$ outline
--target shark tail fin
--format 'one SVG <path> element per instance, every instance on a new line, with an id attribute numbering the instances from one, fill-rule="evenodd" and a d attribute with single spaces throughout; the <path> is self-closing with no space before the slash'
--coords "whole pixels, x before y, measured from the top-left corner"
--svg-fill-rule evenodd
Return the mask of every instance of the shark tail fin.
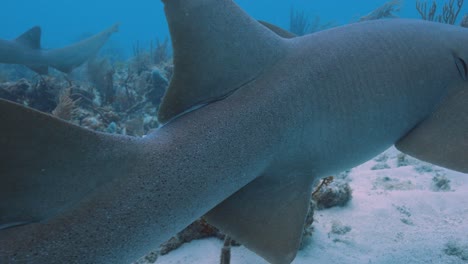
<path id="1" fill-rule="evenodd" d="M 283 38 L 250 17 L 231 0 L 164 0 L 166 16 L 168 21 L 174 52 L 174 74 L 169 87 L 162 101 L 158 115 L 159 122 L 165 123 L 171 119 L 195 107 L 221 99 L 225 97 L 247 83 L 252 81 L 285 54 L 286 46 Z"/>
<path id="2" fill-rule="evenodd" d="M 16 42 L 28 47 L 32 49 L 40 49 L 41 47 L 41 29 L 39 26 L 35 26 L 24 33 L 15 39 Z"/>
<path id="3" fill-rule="evenodd" d="M 50 66 L 62 72 L 66 73 L 70 73 L 74 68 L 78 67 L 97 54 L 102 47 L 108 40 L 113 33 L 117 32 L 119 28 L 119 24 L 117 23 L 105 30 L 79 42 L 62 48 L 50 50 L 46 52 L 44 52 L 44 56 L 48 57 L 51 62 Z"/>
<path id="4" fill-rule="evenodd" d="M 428 118 L 421 123 L 395 144 L 399 150 L 418 159 L 464 173 L 468 173 L 468 90 L 465 85 L 461 90 L 445 99 L 434 113 Z"/>
<path id="5" fill-rule="evenodd" d="M 10 226 L 16 223 L 24 223 L 40 221 L 48 218 L 60 212 L 81 199 L 91 191 L 114 178 L 122 168 L 113 169 L 119 164 L 127 162 L 122 156 L 132 148 L 130 143 L 135 142 L 133 138 L 108 135 L 87 130 L 44 113 L 4 100 L 0 99 L 0 118 L 1 122 L 0 141 L 0 228 Z"/>

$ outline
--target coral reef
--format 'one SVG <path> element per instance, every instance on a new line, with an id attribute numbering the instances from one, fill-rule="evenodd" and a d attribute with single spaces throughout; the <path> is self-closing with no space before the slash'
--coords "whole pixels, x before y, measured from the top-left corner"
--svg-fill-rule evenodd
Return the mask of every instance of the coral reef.
<path id="1" fill-rule="evenodd" d="M 150 130 L 159 126 L 156 116 L 160 101 L 168 86 L 172 73 L 172 64 L 165 44 L 160 44 L 148 54 L 157 54 L 158 65 L 144 61 L 137 62 L 133 57 L 129 63 L 113 62 L 109 59 L 100 57 L 92 59 L 85 65 L 77 69 L 69 76 L 55 71 L 48 76 L 18 74 L 16 69 L 21 66 L 8 65 L 1 68 L 11 70 L 1 71 L 6 80 L 13 80 L 19 76 L 26 76 L 16 81 L 7 81 L 0 84 L 0 98 L 14 101 L 51 114 L 76 124 L 93 130 L 137 136 L 143 136 Z M 138 66 L 137 63 L 144 63 L 144 66 Z M 134 69 L 143 69 L 138 71 Z"/>
<path id="2" fill-rule="evenodd" d="M 73 100 L 71 97 L 71 88 L 67 88 L 63 90 L 59 96 L 57 105 L 53 111 L 52 110 L 52 115 L 56 116 L 60 118 L 68 121 L 72 120 L 76 113 L 77 103 L 78 103 L 80 99 Z"/>
<path id="3" fill-rule="evenodd" d="M 399 0 L 392 0 L 385 3 L 381 6 L 368 14 L 360 18 L 359 21 L 375 20 L 385 18 L 393 18 L 397 16 L 393 13 L 400 11 L 400 4 L 401 4 Z"/>
<path id="4" fill-rule="evenodd" d="M 460 26 L 467 28 L 468 26 L 468 14 L 465 14 L 463 17 L 461 23 L 460 21 Z"/>
<path id="5" fill-rule="evenodd" d="M 314 229 L 312 223 L 313 225 L 314 219 L 314 214 L 317 207 L 315 200 L 311 196 L 311 201 L 310 199 L 308 214 L 307 214 L 305 222 L 302 236 L 302 240 L 300 245 L 300 249 L 304 248 L 305 247 L 309 244 L 310 244 Z"/>
<path id="6" fill-rule="evenodd" d="M 436 1 L 433 1 L 431 7 L 427 8 L 428 6 L 426 1 L 422 2 L 418 0 L 416 3 L 416 8 L 422 19 L 432 21 L 449 24 L 455 24 L 455 23 L 464 3 L 464 0 L 457 0 L 455 7 L 455 0 L 450 0 L 447 2 L 445 2 L 441 13 L 437 15 L 437 5 Z"/>
<path id="7" fill-rule="evenodd" d="M 158 249 L 149 253 L 149 254 L 138 261 L 137 264 L 154 263 L 159 255 L 164 255 L 169 253 L 169 252 L 178 248 L 184 244 L 194 240 L 210 237 L 215 237 L 221 240 L 224 240 L 224 245 L 222 253 L 223 261 L 228 261 L 228 257 L 230 250 L 230 246 L 239 246 L 240 244 L 230 238 L 221 232 L 215 227 L 209 224 L 202 218 L 196 221 L 180 232 L 175 236 L 165 243 L 161 245 Z"/>
<path id="8" fill-rule="evenodd" d="M 299 36 L 301 36 L 312 33 L 330 28 L 336 26 L 334 21 L 329 21 L 322 24 L 320 16 L 315 16 L 313 19 L 309 16 L 303 11 L 299 11 L 291 8 L 290 13 L 290 22 L 289 31 Z"/>
<path id="9" fill-rule="evenodd" d="M 298 11 L 292 8 L 291 7 L 290 14 L 290 25 L 289 30 L 293 33 L 299 36 L 303 36 L 303 35 L 307 34 L 310 26 L 310 20 L 308 16 L 306 15 L 304 11 Z"/>
<path id="10" fill-rule="evenodd" d="M 325 178 L 319 186 L 312 196 L 316 203 L 318 210 L 323 209 L 330 208 L 336 206 L 344 206 L 351 200 L 352 196 L 352 190 L 348 182 L 342 179 L 333 180 L 333 178 Z"/>

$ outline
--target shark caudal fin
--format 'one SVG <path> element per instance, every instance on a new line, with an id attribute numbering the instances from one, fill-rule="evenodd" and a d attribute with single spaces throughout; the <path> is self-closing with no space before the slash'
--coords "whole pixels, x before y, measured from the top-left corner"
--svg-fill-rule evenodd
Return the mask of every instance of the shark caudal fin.
<path id="1" fill-rule="evenodd" d="M 107 41 L 113 33 L 117 32 L 120 24 L 115 24 L 109 28 L 99 33 L 79 42 L 62 48 L 44 51 L 44 55 L 49 62 L 50 66 L 56 69 L 65 73 L 69 73 L 75 68 L 79 66 L 98 53 L 101 48 Z"/>
<path id="2" fill-rule="evenodd" d="M 395 146 L 401 151 L 418 159 L 464 173 L 468 173 L 468 86 L 465 86 L 458 92 L 445 99 L 434 113 L 396 143 Z"/>
<path id="3" fill-rule="evenodd" d="M 24 46 L 31 49 L 37 50 L 41 49 L 41 29 L 38 25 L 34 27 L 25 32 L 14 40 L 15 42 Z M 47 74 L 48 72 L 48 66 L 46 65 L 26 65 L 26 67 L 27 67 L 39 74 Z"/>
<path id="4" fill-rule="evenodd" d="M 131 152 L 134 145 L 135 139 L 98 133 L 84 129 L 56 118 L 21 105 L 0 99 L 0 118 L 1 122 L 0 139 L 0 229 L 15 225 L 40 221 L 59 213 L 78 201 L 94 189 L 104 184 L 126 170 L 118 165 L 131 161 L 123 157 L 124 153 Z"/>
<path id="5" fill-rule="evenodd" d="M 231 0 L 164 0 L 166 16 L 169 25 L 174 52 L 174 74 L 169 87 L 162 101 L 158 115 L 159 122 L 165 123 L 178 115 L 198 106 L 224 98 L 247 83 L 252 81 L 286 53 L 284 39 L 279 37 L 273 32 L 249 16 Z"/>

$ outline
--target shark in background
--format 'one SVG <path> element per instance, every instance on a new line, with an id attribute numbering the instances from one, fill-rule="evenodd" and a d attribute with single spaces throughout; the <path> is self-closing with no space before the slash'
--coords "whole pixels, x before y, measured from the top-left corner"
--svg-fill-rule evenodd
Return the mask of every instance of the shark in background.
<path id="1" fill-rule="evenodd" d="M 292 262 L 298 249 L 314 181 L 322 177 L 335 174 L 366 161 L 394 144 L 399 150 L 422 160 L 468 174 L 468 29 L 437 23 L 403 19 L 379 20 L 352 24 L 300 37 L 268 24 L 261 24 L 243 11 L 231 0 L 163 0 L 174 49 L 174 74 L 157 116 L 164 125 L 144 138 L 120 136 L 90 131 L 18 104 L 0 99 L 0 227 L 0 263 L 130 263 L 165 241 L 201 216 L 271 263 L 280 264 Z"/>
<path id="2" fill-rule="evenodd" d="M 113 33 L 118 31 L 118 23 L 111 27 L 86 39 L 62 48 L 47 50 L 41 49 L 41 28 L 36 26 L 27 31 L 14 40 L 8 40 L 0 39 L 0 63 L 11 64 L 20 64 L 25 66 L 40 74 L 47 74 L 49 66 L 65 73 L 68 73 L 85 62 L 97 53 Z"/>

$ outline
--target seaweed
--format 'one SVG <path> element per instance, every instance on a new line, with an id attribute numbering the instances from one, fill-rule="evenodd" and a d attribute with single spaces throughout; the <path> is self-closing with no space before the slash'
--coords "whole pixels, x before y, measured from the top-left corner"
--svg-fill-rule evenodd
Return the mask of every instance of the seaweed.
<path id="1" fill-rule="evenodd" d="M 427 0 L 423 2 L 418 0 L 416 2 L 416 8 L 422 19 L 425 20 L 443 23 L 450 24 L 455 24 L 455 23 L 464 3 L 464 0 L 457 0 L 455 7 L 455 0 L 450 0 L 443 5 L 442 13 L 437 14 L 437 4 L 434 0 L 428 10 Z"/>
<path id="2" fill-rule="evenodd" d="M 111 65 L 110 62 L 107 58 L 95 58 L 87 62 L 87 75 L 91 83 L 93 83 L 100 94 L 102 98 L 104 104 L 113 104 L 115 97 L 115 91 L 113 81 L 113 76 L 115 71 Z"/>
<path id="3" fill-rule="evenodd" d="M 17 69 L 26 69 L 20 66 L 12 65 L 2 65 L 4 82 L 0 82 L 0 97 L 9 100 L 26 105 L 41 111 L 49 113 L 76 124 L 93 130 L 138 136 L 142 136 L 151 130 L 159 126 L 156 115 L 161 99 L 165 92 L 172 74 L 172 66 L 167 50 L 167 41 L 158 44 L 153 52 L 166 61 L 157 65 L 150 64 L 149 68 L 139 73 L 133 71 L 129 65 L 133 65 L 134 57 L 126 62 L 116 62 L 106 57 L 95 57 L 86 64 L 76 69 L 70 74 L 66 75 L 52 69 L 49 75 L 40 76 L 27 69 L 30 73 L 24 78 L 14 81 L 7 81 L 15 79 Z"/>
<path id="4" fill-rule="evenodd" d="M 313 19 L 303 11 L 298 11 L 291 7 L 290 12 L 290 18 L 289 16 L 290 23 L 289 30 L 296 35 L 301 36 L 312 33 L 330 28 L 335 26 L 335 22 L 331 21 L 323 23 L 322 24 L 320 16 L 315 16 Z"/>
<path id="5" fill-rule="evenodd" d="M 401 4 L 399 0 L 392 0 L 385 3 L 381 6 L 370 13 L 360 18 L 359 21 L 375 20 L 379 19 L 388 18 L 394 18 L 397 16 L 393 13 L 400 11 L 400 6 Z"/>
<path id="6" fill-rule="evenodd" d="M 53 111 L 52 112 L 53 115 L 65 120 L 69 121 L 70 120 L 76 115 L 77 103 L 81 100 L 79 99 L 73 100 L 71 97 L 71 88 L 65 88 L 60 94 L 57 105 Z"/>

